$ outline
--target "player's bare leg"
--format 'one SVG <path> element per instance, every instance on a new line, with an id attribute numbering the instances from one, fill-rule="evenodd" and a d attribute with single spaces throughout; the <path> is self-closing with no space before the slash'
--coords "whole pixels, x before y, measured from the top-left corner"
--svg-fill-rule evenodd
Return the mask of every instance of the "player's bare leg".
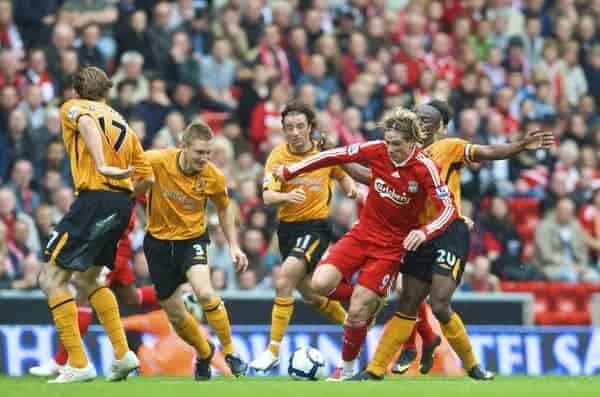
<path id="1" fill-rule="evenodd" d="M 494 374 L 484 369 L 478 362 L 473 352 L 471 344 L 465 327 L 459 315 L 453 311 L 450 304 L 452 296 L 457 286 L 455 281 L 446 275 L 434 274 L 432 280 L 430 300 L 431 307 L 434 315 L 440 322 L 442 331 L 451 346 L 461 359 L 468 374 L 471 378 L 478 380 L 493 380 Z"/>
<path id="2" fill-rule="evenodd" d="M 100 276 L 102 269 L 100 266 L 94 266 L 82 273 L 78 273 L 75 278 L 79 289 L 82 294 L 87 297 L 99 320 L 106 332 L 113 347 L 116 358 L 111 367 L 111 373 L 106 377 L 110 381 L 118 381 L 125 380 L 130 373 L 136 370 L 139 366 L 139 361 L 136 356 L 129 348 L 123 326 L 120 317 L 118 304 L 114 294 L 108 287 Z"/>
<path id="3" fill-rule="evenodd" d="M 292 295 L 297 286 L 306 275 L 307 263 L 303 260 L 289 255 L 283 262 L 281 272 L 275 282 L 276 295 L 272 312 L 272 318 L 270 336 L 270 341 L 267 350 L 260 354 L 250 363 L 250 367 L 256 370 L 265 372 L 279 364 L 279 347 L 293 313 L 294 305 L 294 299 Z"/>
<path id="4" fill-rule="evenodd" d="M 88 381 L 96 377 L 96 372 L 93 366 L 89 361 L 85 352 L 78 325 L 77 314 L 77 307 L 68 285 L 73 273 L 63 269 L 52 263 L 45 263 L 42 268 L 39 278 L 41 288 L 47 297 L 53 319 L 61 340 L 69 356 L 69 360 L 57 378 L 49 381 L 51 383 L 67 383 Z"/>
<path id="5" fill-rule="evenodd" d="M 235 376 L 240 376 L 246 373 L 248 365 L 235 353 L 232 340 L 231 327 L 227 311 L 223 302 L 213 289 L 210 278 L 210 268 L 206 265 L 195 265 L 190 268 L 186 274 L 191 285 L 197 300 L 202 306 L 204 314 L 209 324 L 218 336 L 226 362 Z M 182 299 L 181 306 L 185 307 Z"/>
<path id="6" fill-rule="evenodd" d="M 429 283 L 424 282 L 410 275 L 405 274 L 402 278 L 402 288 L 400 298 L 398 302 L 398 310 L 390 320 L 386 324 L 375 352 L 366 370 L 356 375 L 353 379 L 358 380 L 383 379 L 388 366 L 391 362 L 393 357 L 403 344 L 410 336 L 414 328 L 419 307 L 421 303 L 429 293 Z"/>
<path id="7" fill-rule="evenodd" d="M 331 296 L 331 293 L 334 292 L 343 279 L 343 276 L 337 267 L 331 264 L 324 263 L 317 266 L 311 280 L 311 288 L 318 294 L 322 296 Z M 352 294 L 351 290 L 347 297 L 348 299 Z"/>
<path id="8" fill-rule="evenodd" d="M 354 374 L 354 370 L 357 357 L 364 343 L 370 323 L 380 304 L 380 296 L 373 291 L 359 284 L 355 287 L 351 298 L 346 321 L 344 327 L 344 334 L 342 352 L 342 360 L 343 362 L 342 373 L 339 380 L 349 380 Z"/>
<path id="9" fill-rule="evenodd" d="M 169 320 L 175 331 L 186 343 L 195 348 L 197 354 L 195 368 L 195 379 L 199 381 L 208 381 L 211 377 L 211 368 L 210 363 L 214 355 L 215 349 L 214 345 L 204 337 L 200 331 L 200 326 L 193 316 L 186 310 L 182 298 L 181 286 L 173 294 L 166 299 L 160 301 L 160 305 L 165 311 Z"/>
<path id="10" fill-rule="evenodd" d="M 297 290 L 302 296 L 304 302 L 308 305 L 313 307 L 317 311 L 331 322 L 335 324 L 343 325 L 347 315 L 346 311 L 339 301 L 335 301 L 325 296 L 320 295 L 311 288 L 312 274 L 309 274 L 303 278 L 297 286 Z"/>

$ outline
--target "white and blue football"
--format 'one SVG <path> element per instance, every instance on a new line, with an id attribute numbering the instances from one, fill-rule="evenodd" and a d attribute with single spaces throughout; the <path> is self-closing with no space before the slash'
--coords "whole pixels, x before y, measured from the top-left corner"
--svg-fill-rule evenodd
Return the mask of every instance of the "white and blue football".
<path id="1" fill-rule="evenodd" d="M 325 368 L 325 362 L 321 353 L 317 349 L 310 347 L 301 347 L 292 353 L 289 360 L 288 373 L 292 378 L 299 380 L 316 380 L 324 376 Z"/>

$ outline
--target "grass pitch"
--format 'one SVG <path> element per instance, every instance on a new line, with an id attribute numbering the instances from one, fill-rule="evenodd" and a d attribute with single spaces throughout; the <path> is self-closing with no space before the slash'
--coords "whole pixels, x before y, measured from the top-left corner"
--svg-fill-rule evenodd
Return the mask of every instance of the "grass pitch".
<path id="1" fill-rule="evenodd" d="M 165 377 L 135 377 L 121 383 L 108 383 L 102 377 L 86 384 L 48 385 L 45 379 L 29 377 L 0 377 L 0 397 L 64 397 L 71 396 L 94 397 L 132 397 L 136 396 L 151 397 L 271 397 L 334 397 L 338 396 L 349 397 L 419 396 L 446 397 L 460 396 L 471 397 L 518 397 L 553 396 L 570 397 L 583 396 L 590 397 L 600 395 L 600 376 L 580 377 L 500 377 L 490 382 L 476 382 L 464 377 L 445 377 L 439 376 L 417 377 L 402 377 L 388 376 L 384 382 L 329 382 L 321 381 L 313 382 L 295 381 L 287 377 L 247 377 L 238 379 L 224 378 L 215 378 L 208 382 L 196 382 L 187 378 Z"/>

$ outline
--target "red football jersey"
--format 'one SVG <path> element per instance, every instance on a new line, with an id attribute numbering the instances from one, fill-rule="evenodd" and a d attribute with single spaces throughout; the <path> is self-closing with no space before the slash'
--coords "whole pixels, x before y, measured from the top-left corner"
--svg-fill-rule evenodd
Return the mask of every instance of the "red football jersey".
<path id="1" fill-rule="evenodd" d="M 356 144 L 341 148 L 326 151 L 284 169 L 285 179 L 289 180 L 305 172 L 319 168 L 352 162 L 361 162 L 368 163 L 372 171 L 372 177 L 366 202 L 358 222 L 349 233 L 369 242 L 396 253 L 401 250 L 403 240 L 410 231 L 421 228 L 428 240 L 442 233 L 456 217 L 457 213 L 447 186 L 441 181 L 437 167 L 434 162 L 417 147 L 403 163 L 395 164 L 389 156 L 386 144 L 382 141 L 372 141 L 361 144 Z M 430 224 L 420 225 L 419 218 L 424 209 L 427 198 L 438 210 L 438 215 Z"/>

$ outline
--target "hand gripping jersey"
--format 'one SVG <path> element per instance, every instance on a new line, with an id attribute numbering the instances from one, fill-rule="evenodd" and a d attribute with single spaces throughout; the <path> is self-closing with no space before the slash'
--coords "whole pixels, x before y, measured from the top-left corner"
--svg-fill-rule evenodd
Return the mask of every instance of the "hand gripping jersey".
<path id="1" fill-rule="evenodd" d="M 386 144 L 382 141 L 374 141 L 361 144 L 356 144 L 346 147 L 327 151 L 284 169 L 286 181 L 304 173 L 319 168 L 352 162 L 367 162 L 372 170 L 372 178 L 367 199 L 358 222 L 350 233 L 383 248 L 397 251 L 408 233 L 412 230 L 421 228 L 428 240 L 442 233 L 456 217 L 457 213 L 449 190 L 440 178 L 437 167 L 433 161 L 416 147 L 405 161 L 396 164 L 390 159 Z M 427 198 L 436 209 L 437 216 L 427 224 L 420 223 L 420 217 L 424 210 Z"/>

